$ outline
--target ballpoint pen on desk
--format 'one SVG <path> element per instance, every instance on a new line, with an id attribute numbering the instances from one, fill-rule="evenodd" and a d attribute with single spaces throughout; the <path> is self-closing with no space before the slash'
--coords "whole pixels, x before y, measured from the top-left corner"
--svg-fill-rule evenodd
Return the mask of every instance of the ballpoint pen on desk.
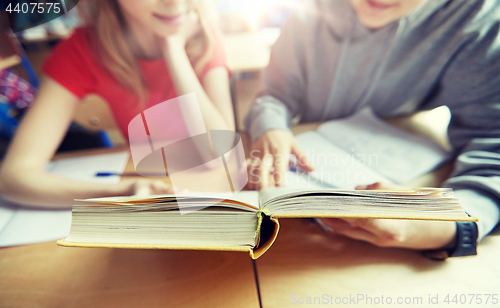
<path id="1" fill-rule="evenodd" d="M 107 177 L 111 176 L 130 177 L 136 177 L 140 176 L 153 177 L 164 177 L 166 176 L 165 173 L 161 174 L 162 173 L 140 174 L 142 175 L 132 172 L 125 173 L 113 172 L 98 172 L 94 175 L 97 177 Z"/>
<path id="2" fill-rule="evenodd" d="M 310 221 L 316 224 L 322 232 L 327 233 L 329 233 L 333 231 L 333 230 L 330 226 L 326 225 L 322 219 L 318 218 L 310 218 Z"/>

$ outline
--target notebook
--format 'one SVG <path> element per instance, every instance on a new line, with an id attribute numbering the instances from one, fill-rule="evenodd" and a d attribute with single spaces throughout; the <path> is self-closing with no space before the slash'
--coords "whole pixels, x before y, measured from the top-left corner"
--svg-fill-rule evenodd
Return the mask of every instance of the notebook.
<path id="1" fill-rule="evenodd" d="M 343 189 L 354 189 L 357 185 L 378 182 L 405 184 L 420 176 L 429 172 L 448 160 L 452 155 L 433 141 L 407 132 L 384 122 L 376 117 L 371 109 L 367 108 L 348 118 L 330 121 L 320 125 L 317 130 L 296 135 L 296 140 L 307 157 L 309 163 L 316 169 L 311 174 L 290 172 L 285 176 L 286 187 L 297 188 L 305 187 L 319 189 L 327 187 Z"/>
<path id="2" fill-rule="evenodd" d="M 20 207 L 0 198 L 0 247 L 4 247 L 58 240 L 68 235 L 71 223 L 71 210 L 52 210 L 36 209 Z M 100 177 L 95 177 L 96 173 L 103 170 L 112 171 L 119 173 L 123 171 L 127 163 L 130 156 L 128 152 L 121 152 L 107 154 L 58 159 L 48 164 L 45 170 L 62 177 L 91 182 L 104 183 L 116 183 L 120 180 L 120 176 Z"/>

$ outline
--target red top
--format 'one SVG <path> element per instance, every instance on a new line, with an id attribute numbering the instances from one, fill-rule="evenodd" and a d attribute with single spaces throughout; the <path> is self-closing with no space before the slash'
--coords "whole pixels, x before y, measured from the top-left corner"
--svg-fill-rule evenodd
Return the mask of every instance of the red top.
<path id="1" fill-rule="evenodd" d="M 134 117 L 149 107 L 173 98 L 177 97 L 176 91 L 165 60 L 139 60 L 140 67 L 145 80 L 148 92 L 146 104 L 141 107 L 137 96 L 118 82 L 96 59 L 95 54 L 90 47 L 89 31 L 84 28 L 79 28 L 67 39 L 61 42 L 54 50 L 43 66 L 44 73 L 81 99 L 90 94 L 96 94 L 105 99 L 110 107 L 117 123 L 124 136 L 128 139 L 128 124 Z M 217 43 L 213 57 L 207 64 L 198 78 L 201 80 L 207 72 L 213 68 L 221 66 L 227 69 L 224 46 L 221 35 L 217 35 Z M 168 134 L 173 137 L 186 134 L 186 129 L 179 110 L 173 110 L 167 120 L 172 130 Z"/>

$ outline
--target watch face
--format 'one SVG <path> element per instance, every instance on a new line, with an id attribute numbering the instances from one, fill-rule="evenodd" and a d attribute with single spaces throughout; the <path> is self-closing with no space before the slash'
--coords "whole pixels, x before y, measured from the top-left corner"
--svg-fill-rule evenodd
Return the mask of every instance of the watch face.
<path id="1" fill-rule="evenodd" d="M 6 26 L 10 27 L 14 33 L 26 30 L 40 25 L 64 15 L 78 5 L 79 0 L 4 0 L 0 2 L 1 25 L 2 29 Z M 8 26 L 6 23 L 8 20 Z"/>

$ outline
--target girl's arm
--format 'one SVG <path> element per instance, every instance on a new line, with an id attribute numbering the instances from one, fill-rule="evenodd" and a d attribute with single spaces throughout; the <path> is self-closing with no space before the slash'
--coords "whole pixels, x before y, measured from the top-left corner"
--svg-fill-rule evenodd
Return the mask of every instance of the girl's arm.
<path id="1" fill-rule="evenodd" d="M 230 94 L 228 73 L 226 69 L 222 67 L 216 67 L 207 72 L 200 83 L 185 50 L 185 40 L 179 35 L 173 35 L 166 38 L 164 54 L 178 95 L 182 95 L 195 92 L 203 117 L 207 131 L 212 130 L 234 130 L 235 128 Z"/>
<path id="2" fill-rule="evenodd" d="M 140 181 L 134 180 L 124 181 L 117 184 L 100 184 L 83 182 L 62 178 L 44 171 L 44 167 L 53 157 L 69 126 L 78 107 L 79 99 L 70 92 L 50 78 L 44 78 L 36 99 L 33 105 L 26 114 L 18 129 L 0 170 L 0 193 L 3 198 L 15 203 L 39 207 L 62 208 L 71 207 L 74 199 L 83 198 L 129 195 L 138 192 L 145 193 L 149 192 L 162 193 L 167 192 L 168 185 L 145 180 Z"/>

